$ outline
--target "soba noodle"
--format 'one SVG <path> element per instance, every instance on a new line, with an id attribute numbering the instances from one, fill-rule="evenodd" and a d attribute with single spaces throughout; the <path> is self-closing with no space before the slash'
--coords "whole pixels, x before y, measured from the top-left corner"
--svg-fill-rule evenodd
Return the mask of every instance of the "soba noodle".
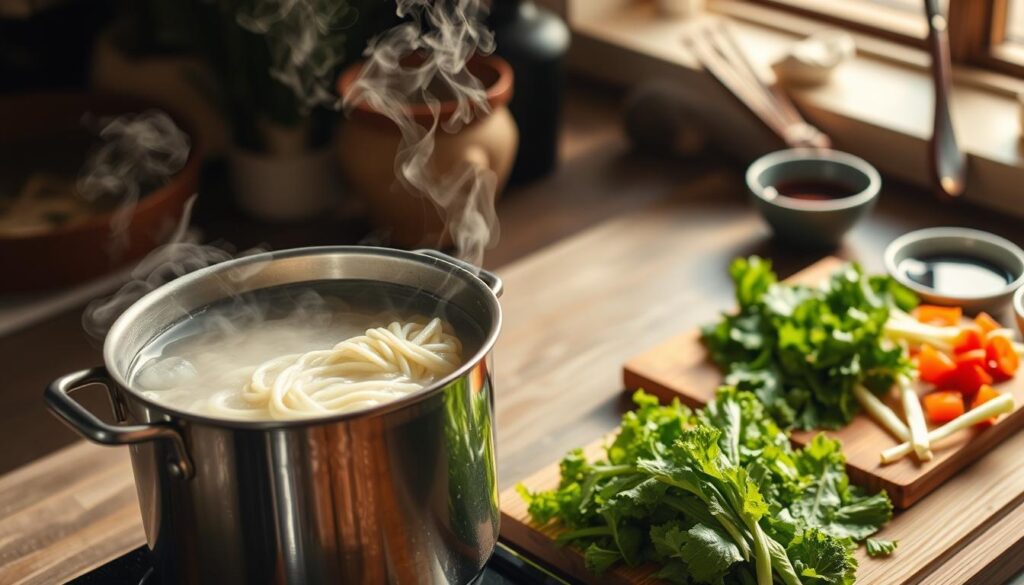
<path id="1" fill-rule="evenodd" d="M 137 379 L 143 388 L 161 388 L 146 393 L 156 400 L 178 406 L 188 401 L 187 409 L 216 417 L 257 420 L 277 420 L 316 417 L 362 409 L 391 401 L 421 389 L 451 373 L 461 364 L 462 344 L 440 318 L 425 321 L 395 321 L 384 327 L 371 327 L 363 334 L 348 338 L 327 349 L 316 349 L 274 357 L 253 365 L 242 365 L 208 348 L 189 359 L 176 356 L 162 358 L 140 372 Z M 206 396 L 197 397 L 196 387 L 205 387 Z M 251 353 L 242 348 L 237 353 Z M 225 363 L 235 367 L 222 368 Z"/>

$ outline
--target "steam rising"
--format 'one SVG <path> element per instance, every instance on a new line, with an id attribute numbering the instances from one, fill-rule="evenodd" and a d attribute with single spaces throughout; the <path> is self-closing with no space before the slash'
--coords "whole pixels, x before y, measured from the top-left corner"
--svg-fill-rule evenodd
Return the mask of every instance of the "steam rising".
<path id="1" fill-rule="evenodd" d="M 269 75 L 292 91 L 303 114 L 316 106 L 337 107 L 337 98 L 332 89 L 337 69 L 343 61 L 346 37 L 341 31 L 355 23 L 358 13 L 345 2 L 334 0 L 263 0 L 252 3 L 250 11 L 240 11 L 235 19 L 243 29 L 266 37 L 272 61 Z"/>
<path id="2" fill-rule="evenodd" d="M 108 249 L 115 260 L 129 245 L 129 228 L 135 207 L 142 193 L 162 184 L 185 165 L 191 148 L 189 136 L 175 125 L 174 121 L 165 113 L 155 110 L 103 120 L 98 134 L 103 143 L 99 148 L 91 152 L 80 172 L 76 187 L 79 194 L 91 202 L 116 208 L 111 221 L 112 238 Z"/>
<path id="3" fill-rule="evenodd" d="M 397 0 L 397 15 L 409 19 L 371 42 L 366 51 L 367 62 L 343 104 L 348 110 L 362 101 L 396 123 L 403 137 L 394 163 L 398 184 L 408 192 L 425 196 L 439 208 L 455 241 L 459 257 L 480 266 L 485 248 L 496 239 L 498 227 L 494 204 L 497 182 L 484 149 L 471 150 L 454 168 L 439 174 L 432 165 L 437 128 L 452 134 L 490 110 L 484 86 L 466 68 L 472 55 L 493 51 L 493 35 L 481 24 L 486 12 L 478 0 Z M 270 75 L 292 90 L 304 109 L 338 104 L 330 89 L 335 68 L 343 57 L 341 29 L 353 23 L 356 14 L 346 4 L 322 0 L 274 0 L 254 3 L 253 11 L 238 14 L 237 23 L 247 30 L 268 36 L 273 63 Z M 78 188 L 89 197 L 117 197 L 124 203 L 118 212 L 114 231 L 126 242 L 128 222 L 142 186 L 155 177 L 168 176 L 182 167 L 188 156 L 188 137 L 164 114 L 149 112 L 136 117 L 123 117 L 108 124 L 100 134 L 110 142 L 95 154 Z M 193 200 L 188 203 L 171 242 L 153 251 L 132 270 L 129 281 L 112 296 L 91 302 L 83 316 L 83 327 L 93 338 L 102 339 L 118 316 L 141 297 L 177 277 L 236 257 L 228 248 L 198 244 L 198 233 L 188 228 Z M 433 120 L 424 126 L 411 115 L 412 104 L 426 104 Z M 454 112 L 441 119 L 441 99 L 454 102 Z M 318 311 L 322 301 L 316 296 L 300 304 Z M 254 321 L 264 317 L 261 307 L 251 306 Z"/>
<path id="4" fill-rule="evenodd" d="M 233 251 L 225 247 L 199 244 L 200 235 L 197 230 L 189 229 L 190 212 L 197 196 L 193 196 L 186 205 L 181 219 L 170 242 L 155 249 L 133 268 L 126 283 L 111 296 L 94 300 L 87 306 L 82 318 L 82 323 L 86 333 L 95 339 L 102 341 L 115 320 L 130 306 L 143 296 L 161 286 L 185 274 L 235 258 Z M 265 251 L 261 249 L 252 249 L 241 255 L 249 255 Z"/>
<path id="5" fill-rule="evenodd" d="M 394 122 L 401 132 L 401 141 L 395 161 L 395 171 L 399 183 L 406 191 L 428 197 L 441 212 L 454 239 L 459 257 L 476 265 L 481 265 L 484 250 L 497 236 L 497 224 L 494 206 L 497 178 L 489 168 L 486 153 L 478 149 L 446 173 L 439 175 L 432 165 L 437 128 L 453 134 L 477 116 L 489 114 L 485 87 L 466 69 L 467 62 L 476 53 L 490 53 L 494 47 L 493 36 L 481 22 L 486 13 L 478 0 L 397 0 L 397 15 L 410 20 L 387 31 L 370 43 L 365 53 L 367 60 L 358 78 L 342 102 L 347 110 L 363 102 Z M 409 108 L 414 104 L 426 104 L 432 114 L 433 122 L 425 126 L 415 120 Z M 455 102 L 454 112 L 443 120 L 440 115 L 441 91 L 445 100 Z"/>

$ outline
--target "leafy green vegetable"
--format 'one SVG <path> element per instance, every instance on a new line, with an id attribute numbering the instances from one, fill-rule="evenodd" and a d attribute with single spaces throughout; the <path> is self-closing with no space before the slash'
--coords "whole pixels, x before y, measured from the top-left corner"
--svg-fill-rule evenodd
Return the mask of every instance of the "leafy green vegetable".
<path id="1" fill-rule="evenodd" d="M 584 556 L 586 569 L 596 574 L 600 574 L 606 571 L 612 566 L 622 560 L 622 557 L 617 550 L 612 550 L 601 547 L 595 543 L 591 543 L 587 548 Z"/>
<path id="2" fill-rule="evenodd" d="M 792 560 L 795 568 L 799 573 L 803 583 L 820 583 L 840 585 L 853 584 L 857 563 L 849 551 L 848 541 L 834 537 L 820 530 L 811 528 L 797 535 L 790 544 L 786 551 Z"/>
<path id="3" fill-rule="evenodd" d="M 848 537 L 857 541 L 863 540 L 872 534 L 892 516 L 892 505 L 884 491 L 872 496 L 863 495 L 855 487 L 850 486 L 844 469 L 845 459 L 838 441 L 829 439 L 823 435 L 818 435 L 796 455 L 797 467 L 804 476 L 813 478 L 811 482 L 804 485 L 800 496 L 795 499 L 790 508 L 792 514 L 806 525 L 820 528 L 835 536 Z"/>
<path id="4" fill-rule="evenodd" d="M 714 362 L 726 372 L 726 384 L 754 393 L 784 427 L 795 426 L 802 429 L 837 428 L 846 425 L 860 409 L 853 391 L 854 384 L 860 383 L 877 394 L 889 389 L 899 375 L 912 372 L 911 362 L 901 347 L 883 341 L 884 328 L 892 308 L 910 309 L 918 302 L 915 295 L 888 277 L 867 277 L 857 264 L 848 264 L 836 271 L 824 286 L 817 288 L 779 283 L 769 261 L 754 256 L 747 259 L 739 258 L 729 268 L 735 284 L 739 312 L 704 328 L 703 339 Z"/>
<path id="5" fill-rule="evenodd" d="M 656 549 L 670 559 L 677 559 L 683 562 L 691 579 L 699 583 L 713 583 L 722 581 L 733 564 L 743 561 L 743 557 L 734 542 L 726 535 L 703 524 L 698 524 L 685 531 L 677 525 L 667 524 L 662 531 L 651 530 L 651 539 Z"/>
<path id="6" fill-rule="evenodd" d="M 620 563 L 630 565 L 653 562 L 660 566 L 658 577 L 676 584 L 725 584 L 792 585 L 852 583 L 856 565 L 852 553 L 855 543 L 870 536 L 891 517 L 892 507 L 885 492 L 868 496 L 849 484 L 839 443 L 820 435 L 804 449 L 795 451 L 784 433 L 754 394 L 724 386 L 709 406 L 695 413 L 678 402 L 663 406 L 640 390 L 633 396 L 637 409 L 624 415 L 618 433 L 606 447 L 604 460 L 587 461 L 580 450 L 571 451 L 562 461 L 560 485 L 552 491 L 531 492 L 519 485 L 533 520 L 543 525 L 553 521 L 565 529 L 558 541 L 582 548 L 588 569 L 599 574 Z"/>
<path id="7" fill-rule="evenodd" d="M 866 541 L 866 549 L 869 556 L 874 557 L 883 557 L 892 554 L 898 546 L 898 542 L 894 540 L 888 540 L 868 538 Z"/>

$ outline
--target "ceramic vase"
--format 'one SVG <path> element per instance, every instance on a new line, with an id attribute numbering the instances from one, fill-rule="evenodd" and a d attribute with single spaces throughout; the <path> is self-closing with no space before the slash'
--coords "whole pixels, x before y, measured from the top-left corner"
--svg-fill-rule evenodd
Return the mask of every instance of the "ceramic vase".
<path id="1" fill-rule="evenodd" d="M 395 159 L 401 144 L 401 136 L 397 125 L 364 102 L 355 105 L 350 117 L 342 126 L 338 139 L 338 153 L 343 174 L 354 196 L 363 198 L 372 220 L 390 244 L 404 247 L 450 245 L 452 240 L 441 214 L 432 202 L 421 193 L 408 191 L 396 178 Z M 490 112 L 477 117 L 454 133 L 449 133 L 440 128 L 436 131 L 434 150 L 429 163 L 431 172 L 438 178 L 467 163 L 483 166 L 496 174 L 499 193 L 507 180 L 513 164 L 518 138 L 516 126 L 507 106 L 512 96 L 513 74 L 509 64 L 498 57 L 477 55 L 468 62 L 468 68 L 484 85 Z M 428 128 L 434 121 L 434 116 L 425 104 L 411 104 L 407 110 L 417 122 Z M 338 83 L 339 93 L 344 96 L 358 77 L 362 66 L 359 62 L 343 72 Z M 442 123 L 452 115 L 457 104 L 452 100 L 442 100 L 439 109 Z"/>

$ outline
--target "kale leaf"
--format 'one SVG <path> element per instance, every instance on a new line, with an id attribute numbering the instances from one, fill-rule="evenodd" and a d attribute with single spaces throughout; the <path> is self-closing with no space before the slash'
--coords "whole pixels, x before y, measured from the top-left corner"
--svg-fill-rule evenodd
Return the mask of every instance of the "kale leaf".
<path id="1" fill-rule="evenodd" d="M 868 538 L 865 543 L 868 555 L 872 557 L 883 557 L 892 554 L 896 549 L 898 545 L 898 542 L 894 540 L 888 540 Z"/>
<path id="2" fill-rule="evenodd" d="M 659 568 L 658 577 L 668 582 L 687 585 L 759 584 L 807 585 L 812 583 L 844 585 L 853 582 L 856 565 L 852 549 L 891 518 L 892 507 L 884 492 L 868 496 L 849 484 L 839 443 L 820 435 L 804 449 L 793 450 L 787 436 L 753 393 L 723 386 L 712 403 L 695 413 L 677 402 L 660 406 L 655 398 L 639 391 L 633 397 L 638 408 L 625 414 L 617 435 L 606 445 L 604 459 L 588 462 L 581 450 L 571 451 L 561 463 L 561 481 L 554 490 L 531 492 L 519 485 L 534 523 L 554 523 L 564 529 L 557 541 L 583 549 L 587 568 L 599 574 L 619 564 L 636 565 L 653 561 Z M 746 286 L 757 288 L 757 280 Z"/>
<path id="3" fill-rule="evenodd" d="M 858 383 L 880 394 L 892 386 L 897 376 L 909 373 L 913 367 L 901 347 L 883 342 L 883 330 L 891 308 L 909 309 L 917 303 L 915 295 L 888 277 L 865 275 L 857 264 L 848 264 L 837 270 L 822 287 L 815 287 L 779 283 L 769 261 L 755 257 L 735 259 L 730 268 L 739 307 L 737 313 L 724 315 L 721 320 L 704 328 L 702 337 L 712 359 L 725 373 L 725 383 L 754 393 L 783 427 L 834 429 L 846 425 L 860 409 L 852 388 Z"/>

